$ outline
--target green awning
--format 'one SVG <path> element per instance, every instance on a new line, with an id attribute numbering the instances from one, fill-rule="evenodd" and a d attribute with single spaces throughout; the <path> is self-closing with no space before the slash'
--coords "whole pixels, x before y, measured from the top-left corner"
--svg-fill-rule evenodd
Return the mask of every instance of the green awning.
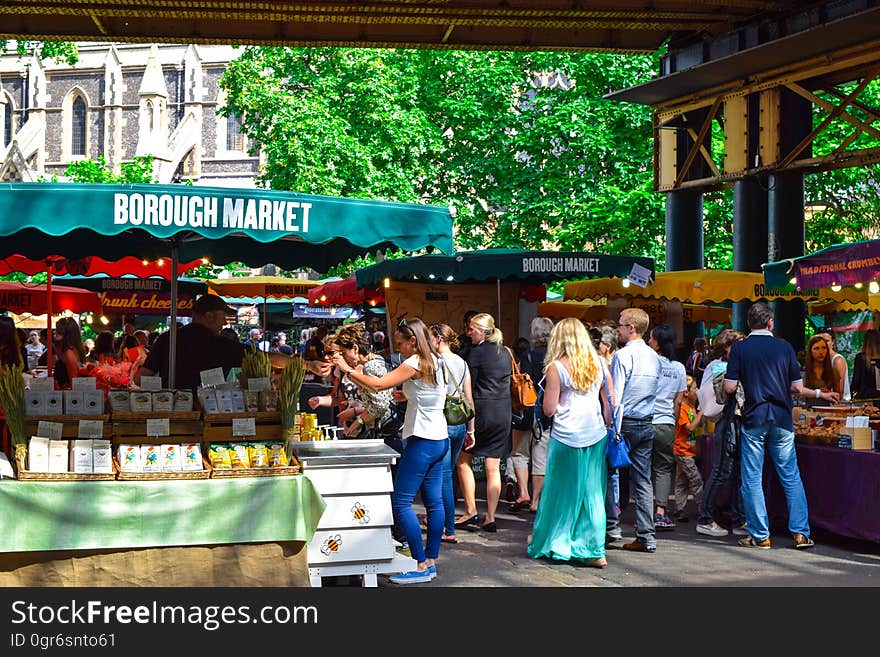
<path id="1" fill-rule="evenodd" d="M 216 265 L 239 260 L 254 267 L 272 263 L 284 268 L 310 267 L 320 271 L 367 253 L 396 247 L 410 252 L 432 247 L 452 254 L 452 221 L 448 207 L 440 207 L 309 195 L 282 191 L 200 187 L 179 185 L 120 185 L 64 183 L 2 183 L 0 187 L 0 258 L 16 253 L 37 259 L 51 254 L 75 258 L 93 255 L 109 259 L 130 255 L 150 260 L 169 256 L 171 243 L 178 243 L 181 262 L 207 256 Z"/>
<path id="2" fill-rule="evenodd" d="M 595 277 L 628 277 L 635 263 L 654 273 L 654 258 L 609 255 L 587 252 L 556 252 L 501 249 L 488 249 L 480 251 L 462 252 L 449 256 L 431 254 L 384 261 L 375 265 L 355 271 L 358 288 L 381 285 L 384 278 L 399 281 L 413 281 L 439 283 L 450 282 L 477 282 L 491 280 L 517 280 L 530 284 L 537 284 L 555 280 L 568 280 Z"/>

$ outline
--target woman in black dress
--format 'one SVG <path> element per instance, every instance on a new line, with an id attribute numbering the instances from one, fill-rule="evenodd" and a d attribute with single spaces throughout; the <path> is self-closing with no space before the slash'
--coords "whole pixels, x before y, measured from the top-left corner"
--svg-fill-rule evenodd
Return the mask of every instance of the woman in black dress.
<path id="1" fill-rule="evenodd" d="M 495 325 L 494 318 L 484 312 L 471 317 L 468 330 L 473 346 L 468 355 L 467 361 L 471 376 L 475 413 L 474 447 L 460 453 L 457 463 L 460 485 L 465 504 L 465 515 L 454 524 L 461 529 L 480 524 L 476 508 L 474 475 L 471 466 L 473 456 L 485 457 L 487 510 L 482 529 L 489 532 L 496 532 L 495 514 L 501 493 L 500 460 L 509 451 L 511 432 L 511 414 L 510 377 L 512 369 L 512 361 L 508 350 L 503 348 L 503 334 Z"/>

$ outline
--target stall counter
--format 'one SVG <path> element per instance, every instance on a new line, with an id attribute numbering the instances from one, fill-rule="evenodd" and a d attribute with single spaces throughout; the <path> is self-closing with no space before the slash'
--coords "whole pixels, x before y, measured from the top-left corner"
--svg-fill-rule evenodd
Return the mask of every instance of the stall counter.
<path id="1" fill-rule="evenodd" d="M 62 585 L 104 585 L 103 580 L 90 574 L 129 568 L 138 570 L 137 562 L 151 563 L 152 574 L 134 585 L 174 586 L 181 585 L 296 585 L 284 572 L 286 558 L 295 557 L 288 566 L 298 568 L 294 561 L 306 562 L 305 546 L 312 538 L 325 507 L 324 500 L 306 476 L 279 476 L 201 480 L 41 482 L 0 480 L 0 583 L 23 585 L 40 580 L 49 571 L 68 573 L 72 578 Z M 205 580 L 189 577 L 188 560 L 198 555 L 199 562 L 225 564 L 224 568 L 206 568 Z M 253 565 L 266 561 L 262 571 L 245 574 L 237 565 L 244 560 Z M 16 575 L 19 568 L 30 569 L 24 580 Z M 297 585 L 309 586 L 305 576 Z M 41 567 L 43 574 L 29 572 Z"/>

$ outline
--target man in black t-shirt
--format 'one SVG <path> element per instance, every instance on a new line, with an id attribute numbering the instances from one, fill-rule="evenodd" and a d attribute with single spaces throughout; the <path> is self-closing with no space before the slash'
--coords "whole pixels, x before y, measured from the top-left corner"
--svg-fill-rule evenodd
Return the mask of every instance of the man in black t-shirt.
<path id="1" fill-rule="evenodd" d="M 201 384 L 200 372 L 222 366 L 225 377 L 232 368 L 241 366 L 244 349 L 242 344 L 220 337 L 219 332 L 226 323 L 226 317 L 235 312 L 219 296 L 205 294 L 193 303 L 193 322 L 178 329 L 177 334 L 175 377 L 175 388 L 194 389 Z M 135 382 L 140 383 L 140 377 L 161 374 L 164 387 L 169 385 L 168 374 L 170 332 L 165 332 L 157 338 L 144 364 L 135 375 Z"/>

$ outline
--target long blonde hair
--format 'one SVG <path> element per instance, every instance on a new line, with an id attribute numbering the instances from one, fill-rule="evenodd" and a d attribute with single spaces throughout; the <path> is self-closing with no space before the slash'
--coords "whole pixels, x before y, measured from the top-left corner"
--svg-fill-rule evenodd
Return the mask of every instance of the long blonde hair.
<path id="1" fill-rule="evenodd" d="M 501 330 L 497 328 L 493 317 L 486 313 L 479 313 L 471 318 L 470 322 L 475 325 L 483 333 L 485 341 L 494 343 L 499 351 L 503 345 L 503 335 Z"/>
<path id="2" fill-rule="evenodd" d="M 555 325 L 551 333 L 544 362 L 545 366 L 545 372 L 552 362 L 568 355 L 571 367 L 571 374 L 574 387 L 584 392 L 590 389 L 600 376 L 600 358 L 594 347 L 587 331 L 579 319 L 571 318 L 565 318 Z"/>

